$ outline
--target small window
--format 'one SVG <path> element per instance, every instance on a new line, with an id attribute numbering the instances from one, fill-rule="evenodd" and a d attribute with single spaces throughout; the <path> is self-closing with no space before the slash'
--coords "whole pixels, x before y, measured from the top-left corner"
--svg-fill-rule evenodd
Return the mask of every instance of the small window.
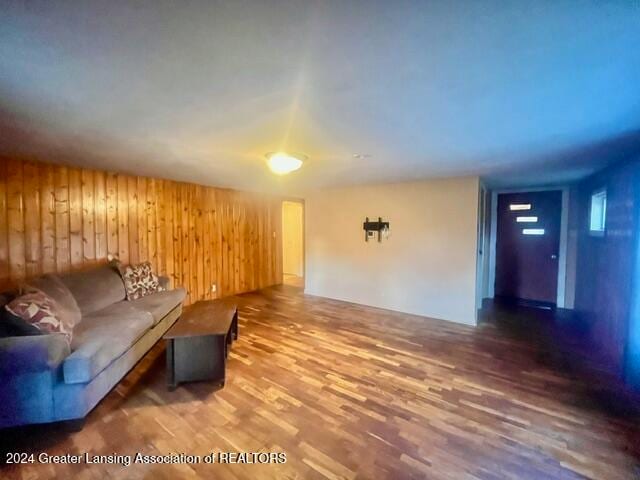
<path id="1" fill-rule="evenodd" d="M 545 233 L 545 229 L 539 228 L 526 228 L 522 230 L 522 234 L 525 235 L 544 235 Z"/>
<path id="2" fill-rule="evenodd" d="M 516 222 L 519 223 L 534 223 L 538 222 L 538 217 L 536 216 L 517 216 L 516 218 Z"/>
<path id="3" fill-rule="evenodd" d="M 515 211 L 530 210 L 531 208 L 531 204 L 510 204 L 509 207 L 511 211 Z"/>
<path id="4" fill-rule="evenodd" d="M 590 221 L 590 233 L 594 235 L 604 235 L 606 218 L 606 190 L 602 189 L 592 194 L 591 198 Z"/>

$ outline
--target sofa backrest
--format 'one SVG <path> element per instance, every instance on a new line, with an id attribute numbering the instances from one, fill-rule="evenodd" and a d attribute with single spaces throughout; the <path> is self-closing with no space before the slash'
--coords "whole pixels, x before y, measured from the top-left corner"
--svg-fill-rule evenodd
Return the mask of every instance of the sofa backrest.
<path id="1" fill-rule="evenodd" d="M 108 264 L 97 266 L 85 271 L 69 273 L 60 276 L 62 281 L 72 293 L 78 305 L 83 316 L 103 309 L 114 303 L 124 300 L 126 296 L 124 284 L 120 275 L 113 266 Z"/>
<path id="2" fill-rule="evenodd" d="M 59 313 L 68 319 L 69 324 L 73 326 L 79 323 L 81 319 L 81 312 L 73 294 L 63 282 L 59 276 L 55 274 L 47 274 L 34 278 L 28 281 L 27 285 L 37 288 L 56 301 L 60 310 Z"/>

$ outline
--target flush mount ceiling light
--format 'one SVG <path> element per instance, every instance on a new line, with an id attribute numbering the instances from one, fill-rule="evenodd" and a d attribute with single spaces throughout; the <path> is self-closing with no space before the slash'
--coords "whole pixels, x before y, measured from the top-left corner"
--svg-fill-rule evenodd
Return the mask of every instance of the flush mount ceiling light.
<path id="1" fill-rule="evenodd" d="M 305 155 L 297 154 L 290 154 L 283 152 L 274 152 L 266 154 L 268 167 L 273 171 L 272 172 L 279 175 L 283 175 L 299 169 L 307 158 Z"/>

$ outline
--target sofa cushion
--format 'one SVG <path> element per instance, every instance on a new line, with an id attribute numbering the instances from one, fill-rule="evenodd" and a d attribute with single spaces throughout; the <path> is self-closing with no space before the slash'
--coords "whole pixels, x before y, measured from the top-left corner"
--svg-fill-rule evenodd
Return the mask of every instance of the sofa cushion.
<path id="1" fill-rule="evenodd" d="M 86 271 L 70 273 L 60 277 L 62 281 L 72 293 L 81 311 L 83 318 L 87 315 L 96 312 L 124 299 L 125 297 L 125 290 L 123 282 L 118 271 L 111 266 L 107 264 Z"/>
<path id="2" fill-rule="evenodd" d="M 154 293 L 139 299 L 127 302 L 129 304 L 140 310 L 148 312 L 152 314 L 155 324 L 162 320 L 168 313 L 183 302 L 186 296 L 186 290 L 183 288 L 175 288 L 177 289 Z"/>
<path id="3" fill-rule="evenodd" d="M 79 323 L 81 319 L 81 312 L 75 299 L 71 292 L 58 276 L 53 274 L 48 274 L 32 279 L 28 283 L 27 288 L 34 288 L 43 292 L 56 301 L 58 305 L 58 311 L 61 316 L 65 317 L 65 322 L 73 326 Z"/>
<path id="4" fill-rule="evenodd" d="M 153 326 L 154 322 L 151 313 L 142 311 L 131 306 L 129 302 L 119 302 L 104 309 L 84 317 L 82 322 L 75 328 L 71 355 L 68 356 L 63 365 L 65 383 L 85 383 L 90 381 L 99 373 L 125 352 Z"/>
<path id="5" fill-rule="evenodd" d="M 123 300 L 118 302 L 114 303 L 103 309 L 85 316 L 82 321 L 74 330 L 74 340 L 71 345 L 72 352 L 82 343 L 82 334 L 89 331 L 93 330 L 99 322 L 112 323 L 121 318 L 137 322 L 140 318 L 147 319 L 152 319 L 150 313 L 139 309 L 126 300 Z M 83 325 L 85 320 L 90 321 L 91 325 Z M 77 340 L 75 334 L 81 335 Z"/>

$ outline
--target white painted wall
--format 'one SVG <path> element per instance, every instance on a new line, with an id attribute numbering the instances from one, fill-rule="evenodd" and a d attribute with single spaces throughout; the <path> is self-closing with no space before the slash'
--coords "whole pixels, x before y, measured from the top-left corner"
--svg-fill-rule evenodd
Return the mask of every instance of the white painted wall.
<path id="1" fill-rule="evenodd" d="M 476 324 L 476 263 L 479 180 L 476 176 L 393 184 L 360 186 L 319 190 L 307 194 L 305 199 L 306 219 L 306 293 L 467 324 Z M 365 242 L 362 225 L 367 216 L 374 220 L 379 216 L 390 223 L 391 237 L 381 243 L 374 241 Z"/>

